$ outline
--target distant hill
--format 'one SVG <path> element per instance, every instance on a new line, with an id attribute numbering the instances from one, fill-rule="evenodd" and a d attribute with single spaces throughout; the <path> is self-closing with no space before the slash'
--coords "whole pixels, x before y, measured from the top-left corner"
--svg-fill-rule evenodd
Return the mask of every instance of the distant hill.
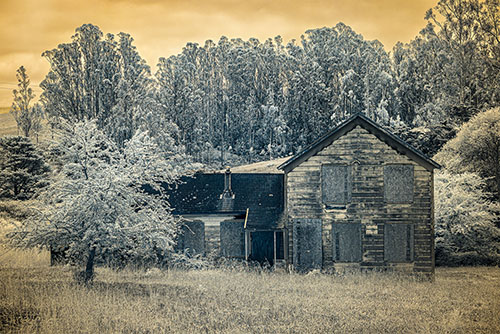
<path id="1" fill-rule="evenodd" d="M 9 108 L 1 108 L 0 106 L 0 137 L 4 136 L 13 135 L 18 135 L 17 126 L 16 122 L 13 116 L 8 112 Z M 46 120 L 42 120 L 42 131 L 41 131 L 38 139 L 42 141 L 46 139 L 49 139 L 51 135 L 49 130 L 47 124 Z M 35 137 L 31 139 L 35 142 Z M 8 111 L 4 112 L 5 109 Z"/>
<path id="2" fill-rule="evenodd" d="M 17 135 L 17 126 L 14 117 L 8 112 L 9 108 L 0 108 L 0 136 L 13 135 Z M 6 110 L 6 112 L 3 111 Z"/>

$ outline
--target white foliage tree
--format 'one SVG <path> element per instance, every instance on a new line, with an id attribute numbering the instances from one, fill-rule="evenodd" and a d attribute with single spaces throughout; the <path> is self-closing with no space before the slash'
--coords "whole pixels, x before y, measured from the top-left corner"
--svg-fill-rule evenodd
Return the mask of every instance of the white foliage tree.
<path id="1" fill-rule="evenodd" d="M 500 251 L 500 230 L 494 225 L 495 215 L 495 206 L 487 200 L 484 192 L 485 182 L 476 174 L 471 173 L 453 174 L 444 170 L 437 173 L 435 177 L 436 203 L 435 213 L 436 229 L 436 246 L 437 254 L 446 257 L 468 252 L 474 252 L 483 256 L 498 256 Z"/>
<path id="2" fill-rule="evenodd" d="M 10 235 L 13 245 L 24 247 L 64 248 L 68 257 L 82 264 L 86 262 L 86 270 L 82 273 L 85 283 L 92 279 L 95 258 L 107 259 L 119 256 L 122 261 L 140 260 L 145 261 L 154 261 L 166 255 L 173 247 L 177 229 L 177 222 L 172 215 L 168 204 L 162 197 L 161 182 L 173 183 L 178 175 L 178 170 L 158 155 L 158 146 L 144 133 L 137 133 L 122 150 L 98 128 L 94 120 L 77 123 L 71 127 L 67 126 L 60 139 L 60 148 L 64 153 L 65 164 L 60 172 L 55 176 L 50 185 L 41 195 L 37 215 L 20 226 Z M 145 184 L 152 188 L 148 190 L 144 188 Z"/>
<path id="3" fill-rule="evenodd" d="M 488 191 L 494 194 L 497 200 L 500 199 L 500 108 L 495 108 L 477 114 L 461 127 L 455 138 L 447 142 L 436 155 L 435 159 L 451 171 L 455 173 L 470 172 L 476 173 L 486 180 Z"/>

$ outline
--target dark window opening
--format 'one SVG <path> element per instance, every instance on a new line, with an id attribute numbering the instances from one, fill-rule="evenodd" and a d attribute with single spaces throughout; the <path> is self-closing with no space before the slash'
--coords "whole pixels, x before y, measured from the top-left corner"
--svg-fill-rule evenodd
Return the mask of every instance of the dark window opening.
<path id="1" fill-rule="evenodd" d="M 271 265 L 274 265 L 274 260 L 284 260 L 284 235 L 283 231 L 255 231 L 249 232 L 250 238 L 250 246 L 248 250 L 249 254 L 248 258 L 251 260 L 256 261 L 262 264 L 267 262 Z"/>

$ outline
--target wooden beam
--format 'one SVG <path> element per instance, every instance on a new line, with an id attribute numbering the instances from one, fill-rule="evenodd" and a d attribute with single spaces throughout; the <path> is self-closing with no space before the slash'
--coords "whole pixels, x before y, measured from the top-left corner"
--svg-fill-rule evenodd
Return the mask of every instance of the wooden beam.
<path id="1" fill-rule="evenodd" d="M 247 208 L 246 211 L 245 219 L 244 223 L 244 227 L 246 230 L 247 226 L 247 222 L 249 210 L 249 208 Z"/>

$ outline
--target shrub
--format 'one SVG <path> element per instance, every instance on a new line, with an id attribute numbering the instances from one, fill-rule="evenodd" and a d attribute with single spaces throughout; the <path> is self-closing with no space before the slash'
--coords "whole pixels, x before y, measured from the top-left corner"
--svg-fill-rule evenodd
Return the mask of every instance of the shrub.
<path id="1" fill-rule="evenodd" d="M 500 230 L 494 225 L 496 205 L 487 199 L 487 194 L 484 190 L 485 182 L 477 175 L 472 173 L 452 174 L 445 170 L 436 174 L 435 182 L 436 200 L 436 230 L 436 263 L 443 265 L 495 264 L 500 258 Z"/>

